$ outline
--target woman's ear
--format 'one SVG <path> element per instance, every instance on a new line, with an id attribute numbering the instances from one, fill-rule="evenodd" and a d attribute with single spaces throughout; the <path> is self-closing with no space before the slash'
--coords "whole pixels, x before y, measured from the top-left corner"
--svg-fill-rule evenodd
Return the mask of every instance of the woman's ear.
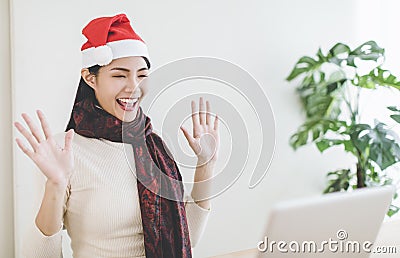
<path id="1" fill-rule="evenodd" d="M 88 71 L 90 70 L 86 68 L 83 68 L 81 71 L 81 75 L 85 82 L 93 89 L 95 89 L 95 82 L 96 76 Z"/>

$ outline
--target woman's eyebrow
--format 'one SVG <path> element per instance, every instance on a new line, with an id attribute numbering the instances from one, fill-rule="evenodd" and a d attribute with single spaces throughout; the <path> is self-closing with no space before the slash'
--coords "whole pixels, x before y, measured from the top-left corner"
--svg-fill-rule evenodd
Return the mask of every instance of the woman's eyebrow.
<path id="1" fill-rule="evenodd" d="M 128 72 L 130 72 L 130 70 L 126 68 L 120 67 L 115 67 L 111 69 L 110 70 L 110 71 L 114 70 L 118 70 Z M 144 67 L 137 70 L 139 73 L 139 71 L 148 70 L 148 68 Z"/>

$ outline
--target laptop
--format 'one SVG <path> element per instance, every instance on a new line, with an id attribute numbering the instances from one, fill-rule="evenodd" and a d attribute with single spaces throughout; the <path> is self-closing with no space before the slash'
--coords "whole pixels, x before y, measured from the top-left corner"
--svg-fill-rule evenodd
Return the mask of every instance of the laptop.
<path id="1" fill-rule="evenodd" d="M 341 192 L 326 194 L 321 196 L 303 199 L 292 200 L 279 203 L 273 207 L 268 218 L 265 231 L 257 247 L 257 257 L 322 257 L 326 258 L 333 257 L 349 257 L 366 258 L 370 256 L 373 251 L 373 244 L 376 238 L 385 215 L 388 210 L 396 190 L 394 186 L 383 186 L 358 189 L 348 192 Z"/>

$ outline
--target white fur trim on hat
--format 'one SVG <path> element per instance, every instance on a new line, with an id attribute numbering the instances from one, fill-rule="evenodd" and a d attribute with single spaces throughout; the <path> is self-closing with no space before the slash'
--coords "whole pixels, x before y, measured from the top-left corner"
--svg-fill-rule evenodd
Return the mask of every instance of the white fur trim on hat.
<path id="1" fill-rule="evenodd" d="M 86 49 L 82 51 L 82 67 L 87 68 L 92 66 L 97 65 L 103 66 L 109 64 L 113 60 L 119 58 L 133 56 L 144 56 L 149 58 L 147 47 L 143 42 L 139 40 L 128 39 L 126 40 L 122 40 L 110 42 L 106 43 L 106 45 L 98 47 L 93 47 Z"/>
<path id="2" fill-rule="evenodd" d="M 103 46 L 95 47 L 93 50 L 93 55 L 98 65 L 103 66 L 108 64 L 112 62 L 113 58 L 113 55 L 112 50 L 109 46 L 105 45 Z"/>

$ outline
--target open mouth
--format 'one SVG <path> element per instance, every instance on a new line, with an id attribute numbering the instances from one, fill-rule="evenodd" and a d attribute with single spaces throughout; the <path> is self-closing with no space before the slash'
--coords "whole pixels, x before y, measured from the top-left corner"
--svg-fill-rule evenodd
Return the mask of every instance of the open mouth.
<path id="1" fill-rule="evenodd" d="M 137 105 L 139 98 L 118 98 L 116 100 L 120 107 L 125 111 L 133 111 Z"/>

